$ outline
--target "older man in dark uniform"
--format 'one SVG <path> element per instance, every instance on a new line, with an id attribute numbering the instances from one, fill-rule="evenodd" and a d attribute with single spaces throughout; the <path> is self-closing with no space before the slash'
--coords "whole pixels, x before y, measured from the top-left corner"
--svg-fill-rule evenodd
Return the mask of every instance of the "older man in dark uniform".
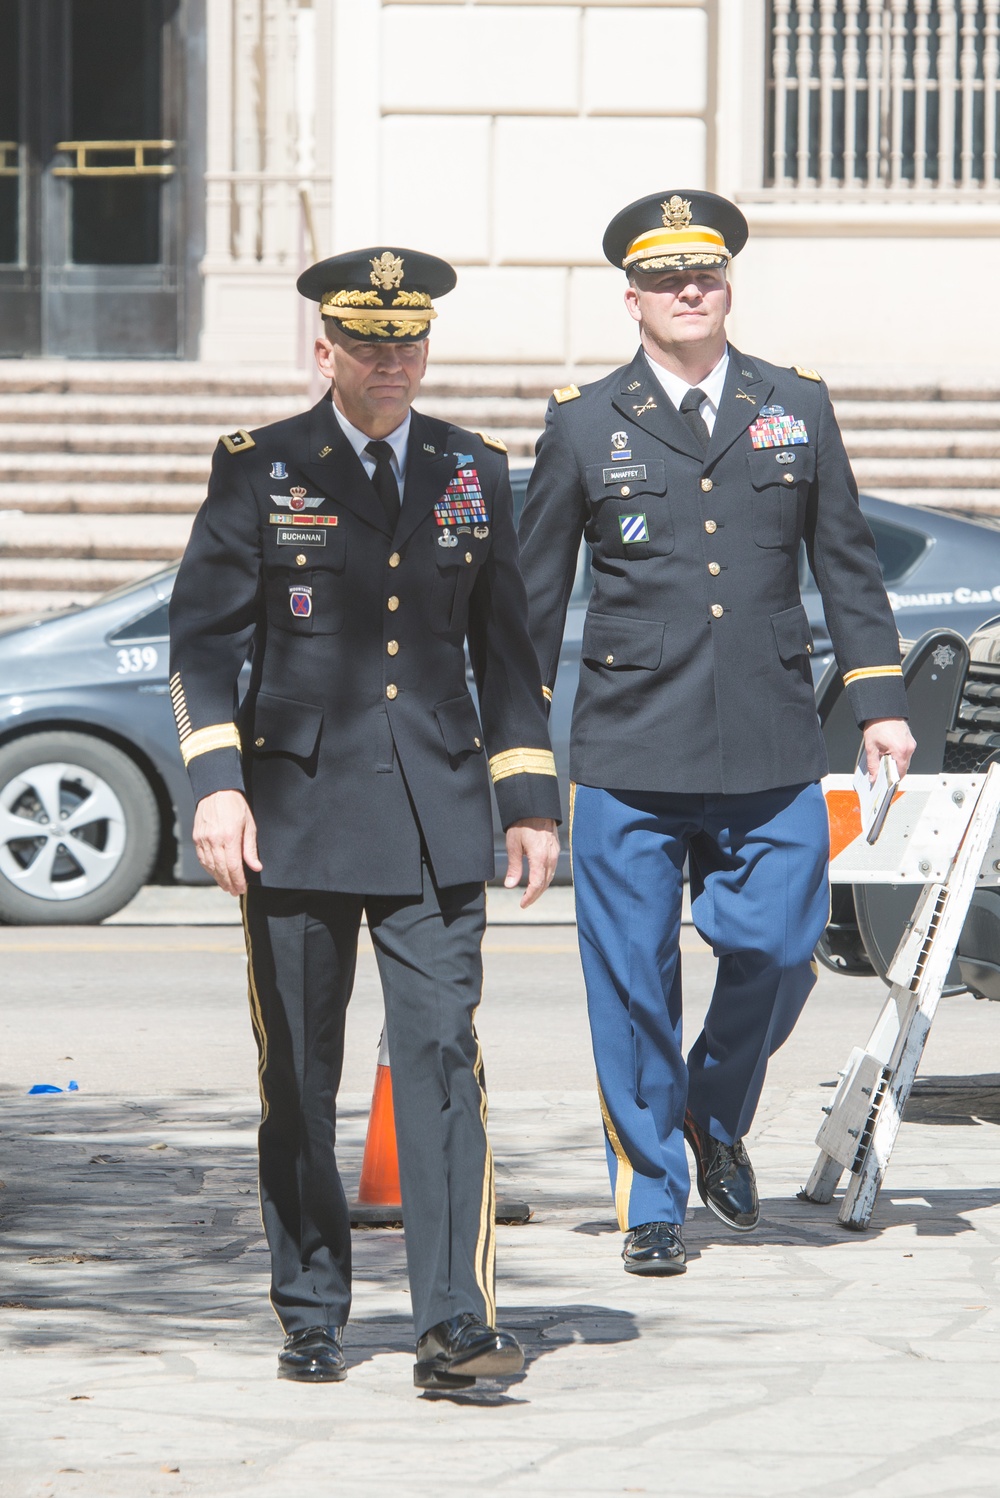
<path id="1" fill-rule="evenodd" d="M 327 335 L 316 342 L 317 363 L 332 393 L 301 416 L 222 439 L 173 594 L 171 690 L 183 754 L 198 803 L 194 833 L 200 859 L 225 891 L 242 895 L 262 1101 L 259 1141 L 262 1214 L 272 1260 L 271 1301 L 286 1334 L 278 1376 L 307 1381 L 337 1381 L 346 1375 L 341 1338 L 350 1307 L 351 1227 L 335 1153 L 335 1106 L 361 917 L 366 914 L 384 990 L 417 1357 L 414 1380 L 421 1388 L 467 1388 L 479 1374 L 515 1374 L 524 1360 L 515 1338 L 495 1327 L 494 1182 L 482 1061 L 473 1019 L 481 996 L 485 881 L 494 870 L 490 778 L 507 833 L 509 887 L 529 864 L 528 905 L 550 882 L 558 854 L 558 795 L 535 654 L 528 639 L 504 444 L 410 411 L 425 368 L 433 301 L 456 283 L 452 268 L 434 256 L 382 246 L 328 259 L 302 275 L 298 289 L 320 303 Z M 466 684 L 466 640 L 478 688 L 481 720 Z M 250 686 L 238 705 L 237 680 L 249 652 Z"/>
<path id="2" fill-rule="evenodd" d="M 799 549 L 804 539 L 872 773 L 887 752 L 904 774 L 912 752 L 896 629 L 827 390 L 814 370 L 776 368 L 727 344 L 728 262 L 747 241 L 747 224 L 736 206 L 710 193 L 676 190 L 645 197 L 617 214 L 605 234 L 604 253 L 628 278 L 625 300 L 642 344 L 631 364 L 592 386 L 557 389 L 549 408 L 521 524 L 521 559 L 546 696 L 551 696 L 581 536 L 591 548 L 593 580 L 573 722 L 571 835 L 579 931 L 612 1185 L 629 1273 L 670 1274 L 684 1270 L 683 1224 L 689 1187 L 684 1135 L 692 1147 L 701 1199 L 734 1229 L 750 1230 L 760 1216 L 754 1176 L 743 1142 L 759 1098 L 769 1057 L 788 1037 L 816 978 L 810 958 L 827 919 L 828 822 L 818 781 L 827 767 L 813 696 L 810 629 L 797 584 Z M 679 946 L 683 869 L 689 858 L 694 923 L 720 959 L 705 1028 L 683 1057 Z"/>

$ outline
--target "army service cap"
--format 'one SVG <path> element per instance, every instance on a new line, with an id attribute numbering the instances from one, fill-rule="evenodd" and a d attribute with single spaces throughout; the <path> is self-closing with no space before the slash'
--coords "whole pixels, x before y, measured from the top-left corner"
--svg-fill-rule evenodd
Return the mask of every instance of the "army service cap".
<path id="1" fill-rule="evenodd" d="M 626 270 L 654 271 L 709 266 L 725 266 L 745 245 L 749 232 L 745 217 L 733 202 L 710 192 L 678 189 L 650 195 L 630 204 L 616 215 L 608 226 L 603 239 L 603 253 L 612 264 Z"/>
<path id="2" fill-rule="evenodd" d="M 296 289 L 305 297 L 319 303 L 322 318 L 334 318 L 349 337 L 366 342 L 419 341 L 427 337 L 431 320 L 437 316 L 432 301 L 453 289 L 458 278 L 452 266 L 436 256 L 403 248 L 378 246 L 340 254 L 313 265 L 299 276 Z"/>

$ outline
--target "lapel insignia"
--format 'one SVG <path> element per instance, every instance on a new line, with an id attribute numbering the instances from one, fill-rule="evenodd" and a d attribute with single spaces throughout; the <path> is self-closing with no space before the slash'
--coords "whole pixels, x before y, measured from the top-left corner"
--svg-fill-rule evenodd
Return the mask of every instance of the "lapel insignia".
<path id="1" fill-rule="evenodd" d="M 761 449 L 808 444 L 809 440 L 807 429 L 803 421 L 791 415 L 765 417 L 761 415 L 748 428 L 753 448 Z"/>
<path id="2" fill-rule="evenodd" d="M 275 461 L 271 463 L 270 476 L 273 480 L 285 480 L 288 476 L 286 463 L 279 461 Z"/>
<path id="3" fill-rule="evenodd" d="M 318 455 L 321 459 L 327 457 L 333 450 L 331 446 L 326 445 L 319 451 Z"/>
<path id="4" fill-rule="evenodd" d="M 648 411 L 657 409 L 657 404 L 651 395 L 642 405 L 634 405 L 633 409 L 636 415 L 639 416 L 646 414 Z"/>
<path id="5" fill-rule="evenodd" d="M 423 443 L 423 451 L 432 455 L 436 454 L 436 450 L 432 445 L 428 443 Z"/>
<path id="6" fill-rule="evenodd" d="M 641 380 L 635 380 L 626 387 L 628 393 L 632 393 L 641 387 Z"/>
<path id="7" fill-rule="evenodd" d="M 741 372 L 744 378 L 750 379 L 754 378 L 753 372 L 743 368 Z"/>
<path id="8" fill-rule="evenodd" d="M 745 400 L 754 405 L 756 405 L 756 400 L 748 394 L 738 387 L 735 393 L 735 398 Z"/>

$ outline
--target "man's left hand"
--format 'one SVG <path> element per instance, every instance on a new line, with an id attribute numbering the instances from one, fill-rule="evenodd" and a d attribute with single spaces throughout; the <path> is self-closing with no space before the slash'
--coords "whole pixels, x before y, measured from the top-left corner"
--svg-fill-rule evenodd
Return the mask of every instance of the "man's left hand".
<path id="1" fill-rule="evenodd" d="M 552 881 L 557 867 L 560 848 L 555 822 L 551 819 L 529 818 L 514 822 L 506 831 L 506 842 L 508 865 L 504 880 L 505 888 L 515 888 L 522 878 L 523 859 L 528 859 L 528 884 L 520 902 L 521 908 L 526 908 L 535 902 Z"/>
<path id="2" fill-rule="evenodd" d="M 868 720 L 863 730 L 867 769 L 870 781 L 874 784 L 883 754 L 889 754 L 895 762 L 901 778 L 906 775 L 916 744 L 909 730 L 907 720 L 896 718 Z"/>

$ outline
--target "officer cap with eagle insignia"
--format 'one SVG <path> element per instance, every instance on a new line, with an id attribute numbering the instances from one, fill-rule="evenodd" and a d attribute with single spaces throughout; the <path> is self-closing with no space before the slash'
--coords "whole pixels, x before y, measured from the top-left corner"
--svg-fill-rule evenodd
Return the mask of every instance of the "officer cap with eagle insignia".
<path id="1" fill-rule="evenodd" d="M 299 276 L 296 287 L 303 296 L 319 303 L 322 318 L 334 318 L 347 335 L 362 342 L 421 341 L 429 335 L 430 321 L 436 317 L 432 300 L 453 290 L 458 276 L 451 265 L 439 257 L 403 248 L 378 246 L 335 255 L 312 266 Z"/>
<path id="2" fill-rule="evenodd" d="M 603 250 L 609 262 L 627 272 L 633 269 L 647 272 L 710 266 L 725 266 L 745 245 L 749 232 L 747 221 L 735 204 L 711 192 L 676 189 L 649 195 L 628 205 L 613 218 L 604 235 Z"/>

